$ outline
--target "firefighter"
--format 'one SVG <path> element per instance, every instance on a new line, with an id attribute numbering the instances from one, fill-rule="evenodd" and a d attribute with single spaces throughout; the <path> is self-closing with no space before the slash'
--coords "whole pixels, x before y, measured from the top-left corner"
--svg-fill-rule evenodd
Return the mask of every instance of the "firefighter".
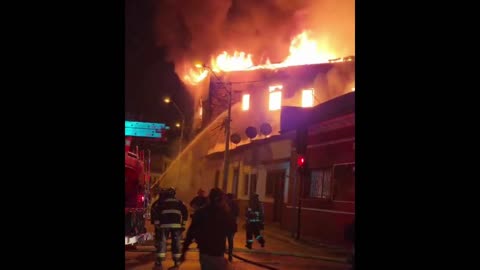
<path id="1" fill-rule="evenodd" d="M 185 225 L 188 218 L 188 212 L 186 206 L 179 200 L 175 198 L 176 193 L 174 188 L 168 188 L 170 189 L 164 190 L 160 193 L 159 200 L 152 205 L 152 222 L 155 227 L 155 242 L 157 256 L 155 262 L 155 269 L 162 269 L 162 261 L 164 261 L 166 257 L 167 245 L 167 240 L 170 236 L 172 240 L 172 255 L 175 265 L 174 267 L 178 267 L 180 263 L 181 249 L 181 237 L 182 233 L 185 229 Z"/>
<path id="2" fill-rule="evenodd" d="M 159 210 L 160 210 L 160 206 L 163 202 L 165 199 L 166 189 L 161 188 L 158 192 L 158 196 L 157 200 L 152 203 L 151 210 L 151 223 L 152 225 L 153 223 L 155 232 L 154 237 L 154 238 L 155 247 L 157 251 L 158 253 L 161 247 L 161 239 L 160 226 L 154 224 L 160 222 L 160 218 L 161 216 Z"/>
<path id="3" fill-rule="evenodd" d="M 246 213 L 246 238 L 247 242 L 246 247 L 250 250 L 254 241 L 252 236 L 254 236 L 263 248 L 265 245 L 265 241 L 260 231 L 264 229 L 264 217 L 263 204 L 260 202 L 258 194 L 252 194 L 251 198 L 250 198 Z"/>

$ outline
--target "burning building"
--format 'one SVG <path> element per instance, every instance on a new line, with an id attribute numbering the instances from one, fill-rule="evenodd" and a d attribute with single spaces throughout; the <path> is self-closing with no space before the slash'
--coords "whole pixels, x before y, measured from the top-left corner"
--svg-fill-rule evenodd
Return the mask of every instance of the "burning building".
<path id="1" fill-rule="evenodd" d="M 267 221 L 278 222 L 282 227 L 294 230 L 298 227 L 294 219 L 299 194 L 305 210 L 302 214 L 299 224 L 304 224 L 304 218 L 313 218 L 326 225 L 321 232 L 317 232 L 307 225 L 301 226 L 300 235 L 316 238 L 324 242 L 341 244 L 339 232 L 353 215 L 353 201 L 341 202 L 344 195 L 335 195 L 341 190 L 352 190 L 347 184 L 340 186 L 329 180 L 329 171 L 333 175 L 343 163 L 354 163 L 353 151 L 343 144 L 346 136 L 351 140 L 351 122 L 343 127 L 343 117 L 352 117 L 348 110 L 336 112 L 336 106 L 355 108 L 350 102 L 355 90 L 355 65 L 354 52 L 354 1 L 317 0 L 300 3 L 293 1 L 275 1 L 268 4 L 264 1 L 198 1 L 177 10 L 184 16 L 165 16 L 159 23 L 161 44 L 171 44 L 171 56 L 175 61 L 176 72 L 188 87 L 195 101 L 194 129 L 198 131 L 196 136 L 167 170 L 161 179 L 161 186 L 176 186 L 178 197 L 188 201 L 194 196 L 198 188 L 209 189 L 216 186 L 234 194 L 242 207 L 251 193 L 257 193 L 265 204 Z M 287 123 L 280 120 L 289 107 L 298 107 L 293 115 L 303 115 L 312 121 L 299 120 L 309 132 L 309 151 L 306 157 L 312 170 L 308 179 L 297 180 L 295 129 L 286 128 Z M 230 154 L 227 178 L 224 182 L 223 172 L 226 136 L 225 131 L 229 92 L 232 96 L 230 129 L 231 133 Z M 183 18 L 174 34 L 170 29 L 173 25 L 168 19 L 175 21 L 178 17 Z M 334 118 L 314 118 L 315 111 L 320 114 L 326 113 Z M 325 193 L 328 187 L 337 188 L 335 192 Z M 179 35 L 185 27 L 189 30 L 185 36 Z M 341 100 L 332 108 L 330 104 L 336 100 Z M 238 50 L 247 50 L 255 55 Z"/>
<path id="2" fill-rule="evenodd" d="M 267 221 L 279 223 L 282 227 L 292 230 L 296 229 L 295 218 L 297 195 L 300 189 L 300 183 L 295 180 L 297 172 L 296 163 L 295 132 L 285 127 L 286 123 L 281 124 L 281 116 L 286 108 L 295 107 L 301 110 L 311 111 L 312 116 L 304 116 L 312 121 L 304 124 L 314 129 L 319 125 L 322 132 L 311 131 L 309 136 L 313 136 L 309 142 L 314 152 L 308 152 L 307 158 L 312 170 L 311 178 L 302 182 L 302 199 L 307 210 L 303 212 L 304 218 L 313 218 L 331 226 L 322 231 L 317 231 L 309 225 L 302 226 L 301 235 L 316 238 L 324 242 L 341 245 L 340 232 L 353 215 L 353 201 L 343 202 L 333 202 L 332 192 L 331 188 L 335 187 L 337 191 L 345 189 L 333 183 L 329 177 L 320 189 L 319 176 L 338 171 L 342 164 L 354 164 L 354 152 L 343 143 L 351 144 L 354 137 L 351 114 L 355 104 L 338 103 L 339 108 L 349 107 L 344 111 L 331 114 L 331 110 L 337 110 L 337 105 L 332 107 L 331 102 L 349 96 L 354 96 L 355 62 L 353 58 L 349 58 L 344 61 L 288 67 L 276 69 L 260 69 L 219 73 L 218 80 L 210 78 L 208 95 L 203 107 L 202 131 L 169 170 L 163 182 L 164 186 L 176 186 L 180 196 L 185 196 L 186 200 L 194 195 L 196 189 L 218 187 L 235 195 L 242 209 L 246 206 L 250 194 L 257 193 L 264 203 Z M 233 94 L 229 169 L 227 181 L 223 181 L 223 171 L 225 144 L 224 124 L 227 106 L 225 84 Z M 349 121 L 344 128 L 344 117 L 348 117 Z M 324 125 L 328 125 L 328 132 L 324 133 Z M 314 112 L 324 116 L 318 119 Z M 320 169 L 329 168 L 329 173 Z M 344 142 L 344 135 L 350 140 Z M 325 148 L 316 145 L 330 145 Z M 303 115 L 295 111 L 293 115 Z"/>

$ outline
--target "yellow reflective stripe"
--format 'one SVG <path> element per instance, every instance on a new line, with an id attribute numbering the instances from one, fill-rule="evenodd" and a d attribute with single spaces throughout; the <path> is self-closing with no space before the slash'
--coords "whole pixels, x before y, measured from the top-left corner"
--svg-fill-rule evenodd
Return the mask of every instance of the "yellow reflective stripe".
<path id="1" fill-rule="evenodd" d="M 181 215 L 181 211 L 173 209 L 169 209 L 161 211 L 161 214 L 164 214 L 173 213 Z"/>
<path id="2" fill-rule="evenodd" d="M 181 228 L 181 225 L 179 224 L 164 224 L 160 225 L 160 228 Z"/>
<path id="3" fill-rule="evenodd" d="M 162 258 L 166 257 L 166 253 L 157 253 L 157 257 Z"/>
<path id="4" fill-rule="evenodd" d="M 181 253 L 177 254 L 173 254 L 173 257 L 176 258 L 180 258 L 181 257 Z"/>
<path id="5" fill-rule="evenodd" d="M 172 198 L 164 200 L 167 202 L 168 201 L 178 201 L 175 199 L 170 199 Z"/>

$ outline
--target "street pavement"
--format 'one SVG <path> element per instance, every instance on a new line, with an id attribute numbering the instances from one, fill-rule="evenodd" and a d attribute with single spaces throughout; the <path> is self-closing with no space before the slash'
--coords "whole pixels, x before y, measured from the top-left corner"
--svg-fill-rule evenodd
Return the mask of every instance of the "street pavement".
<path id="1" fill-rule="evenodd" d="M 263 234 L 266 240 L 266 246 L 262 249 L 259 244 L 255 242 L 252 250 L 245 248 L 245 232 L 243 224 L 239 223 L 239 232 L 235 235 L 234 242 L 234 253 L 235 257 L 230 265 L 230 270 L 280 269 L 278 270 L 301 270 L 305 269 L 336 270 L 348 270 L 351 266 L 345 262 L 348 256 L 348 250 L 309 244 L 293 240 L 287 231 L 280 229 L 276 224 L 266 224 Z M 136 250 L 125 251 L 125 270 L 136 270 L 153 269 L 155 257 L 153 242 L 149 241 L 141 245 L 136 246 Z M 192 244 L 191 249 L 186 255 L 186 261 L 181 265 L 180 270 L 200 270 L 199 256 L 196 244 Z M 170 248 L 162 269 L 167 269 L 173 265 Z M 259 263 L 271 268 L 260 267 L 250 262 Z M 153 228 L 149 225 L 146 230 L 153 233 Z"/>

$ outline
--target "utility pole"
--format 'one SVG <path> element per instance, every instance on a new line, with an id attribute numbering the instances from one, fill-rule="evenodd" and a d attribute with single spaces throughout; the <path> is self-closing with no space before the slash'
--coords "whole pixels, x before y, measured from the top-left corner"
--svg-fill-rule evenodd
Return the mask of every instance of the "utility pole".
<path id="1" fill-rule="evenodd" d="M 229 167 L 230 135 L 231 131 L 230 126 L 231 120 L 231 116 L 232 98 L 233 92 L 231 88 L 231 85 L 227 85 L 224 81 L 221 80 L 211 68 L 206 65 L 197 65 L 197 67 L 202 67 L 209 70 L 213 75 L 216 79 L 216 80 L 220 82 L 224 88 L 227 94 L 228 101 L 227 102 L 228 107 L 227 112 L 227 117 L 225 121 L 225 148 L 224 159 L 223 180 L 223 186 L 227 187 Z"/>
<path id="2" fill-rule="evenodd" d="M 229 156 L 230 136 L 231 128 L 230 130 L 231 116 L 232 96 L 232 91 L 227 89 L 228 103 L 227 116 L 225 124 L 225 134 L 226 138 L 225 143 L 224 164 L 224 177 L 223 182 L 224 180 L 224 186 L 227 187 L 228 176 L 229 168 Z"/>

